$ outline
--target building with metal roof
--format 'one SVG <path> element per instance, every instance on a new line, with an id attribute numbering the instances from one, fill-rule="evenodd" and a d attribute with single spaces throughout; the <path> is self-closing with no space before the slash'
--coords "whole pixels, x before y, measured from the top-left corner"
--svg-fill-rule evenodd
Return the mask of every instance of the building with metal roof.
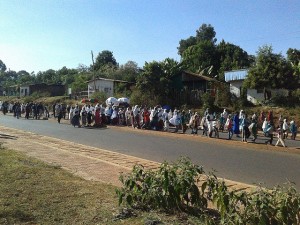
<path id="1" fill-rule="evenodd" d="M 234 94 L 237 98 L 241 96 L 241 91 L 243 83 L 243 81 L 247 78 L 248 74 L 248 69 L 241 69 L 243 70 L 239 70 L 227 71 L 225 73 L 225 81 L 229 83 L 230 85 L 230 93 Z M 266 98 L 266 88 L 258 90 L 254 89 L 247 89 L 247 100 L 253 103 L 253 104 L 257 104 L 262 101 L 267 99 Z M 269 92 L 271 96 L 280 95 L 286 96 L 288 95 L 288 91 L 284 89 L 271 89 L 273 90 L 269 90 Z"/>
<path id="2" fill-rule="evenodd" d="M 228 82 L 236 80 L 242 80 L 246 79 L 246 78 L 248 74 L 248 70 L 246 69 L 242 69 L 244 70 L 237 70 L 229 71 L 225 72 L 225 81 Z"/>

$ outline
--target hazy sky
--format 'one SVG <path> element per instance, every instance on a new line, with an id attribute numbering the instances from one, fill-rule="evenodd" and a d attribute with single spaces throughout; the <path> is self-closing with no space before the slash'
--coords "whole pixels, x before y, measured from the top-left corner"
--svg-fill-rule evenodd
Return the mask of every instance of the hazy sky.
<path id="1" fill-rule="evenodd" d="M 180 61 L 177 49 L 180 40 L 196 35 L 196 30 L 204 23 L 211 24 L 215 29 L 218 42 L 224 40 L 239 46 L 250 54 L 255 54 L 259 47 L 266 44 L 272 45 L 275 53 L 286 53 L 289 47 L 300 49 L 300 0 L 170 0 L 0 0 L 0 58 L 8 68 L 15 71 L 24 70 L 31 72 L 44 71 L 48 69 L 58 70 L 64 66 L 68 68 L 77 68 L 79 64 L 91 65 L 91 49 L 95 56 L 101 51 L 106 50 L 112 51 L 118 63 L 123 64 L 130 60 L 137 62 L 140 67 L 153 60 L 160 61 L 168 57 Z"/>

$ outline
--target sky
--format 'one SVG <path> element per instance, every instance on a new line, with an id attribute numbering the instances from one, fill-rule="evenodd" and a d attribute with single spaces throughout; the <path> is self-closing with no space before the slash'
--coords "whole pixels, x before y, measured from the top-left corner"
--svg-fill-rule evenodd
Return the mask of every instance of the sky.
<path id="1" fill-rule="evenodd" d="M 134 61 L 142 68 L 146 62 L 159 61 L 170 58 L 180 61 L 177 49 L 180 40 L 196 35 L 196 31 L 203 23 L 210 24 L 214 27 L 218 44 L 222 39 L 240 47 L 250 54 L 255 55 L 258 49 L 264 45 L 272 45 L 274 53 L 282 53 L 284 57 L 288 48 L 295 48 L 300 49 L 300 0 L 179 0 L 0 0 L 0 58 L 5 64 L 8 69 L 16 71 L 25 70 L 29 73 L 43 71 L 50 69 L 58 70 L 65 66 L 69 68 L 76 68 L 81 64 L 88 66 L 92 64 L 91 50 L 95 57 L 104 50 L 112 51 L 117 62 L 121 65 L 129 61 Z"/>

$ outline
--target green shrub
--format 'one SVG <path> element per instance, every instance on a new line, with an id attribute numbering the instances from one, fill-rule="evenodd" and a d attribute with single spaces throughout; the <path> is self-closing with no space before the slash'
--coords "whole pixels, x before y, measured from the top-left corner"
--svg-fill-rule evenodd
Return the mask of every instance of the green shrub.
<path id="1" fill-rule="evenodd" d="M 220 107 L 228 107 L 232 105 L 232 93 L 231 95 L 229 86 L 225 85 L 221 85 L 218 89 L 218 90 L 216 94 L 215 104 Z"/>
<path id="2" fill-rule="evenodd" d="M 300 224 L 300 195 L 291 184 L 281 187 L 278 186 L 270 190 L 260 187 L 251 192 L 236 192 L 233 190 L 229 190 L 224 181 L 221 181 L 212 173 L 205 175 L 203 168 L 193 164 L 186 158 L 182 158 L 172 165 L 165 162 L 156 170 L 146 170 L 140 165 L 135 166 L 131 174 L 119 177 L 124 187 L 116 190 L 119 200 L 119 204 L 125 204 L 133 208 L 146 209 L 162 209 L 173 212 L 178 212 L 185 210 L 194 215 L 197 210 L 197 215 L 201 221 L 205 221 L 206 224 L 213 224 L 258 225 L 256 224 L 267 225 L 279 224 L 286 225 L 296 225 Z M 211 210 L 207 208 L 209 201 L 213 204 L 216 210 Z M 206 179 L 200 184 L 199 182 L 200 176 Z"/>
<path id="3" fill-rule="evenodd" d="M 207 108 L 212 109 L 214 108 L 214 104 L 215 98 L 208 92 L 204 93 L 201 97 L 202 97 L 202 102 L 204 110 L 205 109 Z"/>
<path id="4" fill-rule="evenodd" d="M 272 96 L 271 103 L 272 103 L 277 106 L 286 107 L 295 107 L 300 105 L 300 89 L 296 89 L 298 90 L 291 91 L 289 94 L 289 96 L 279 95 L 281 94 L 275 95 L 273 98 Z"/>
<path id="5" fill-rule="evenodd" d="M 43 97 L 49 97 L 52 95 L 48 92 L 33 92 L 30 96 L 35 99 Z"/>
<path id="6" fill-rule="evenodd" d="M 96 99 L 100 102 L 98 103 L 104 103 L 106 101 L 107 97 L 106 93 L 101 91 L 96 91 L 98 92 L 94 92 L 91 96 L 92 99 Z"/>
<path id="7" fill-rule="evenodd" d="M 182 210 L 192 206 L 201 209 L 205 209 L 207 206 L 206 198 L 200 192 L 197 185 L 201 174 L 203 173 L 202 167 L 193 164 L 185 158 L 181 158 L 177 163 L 171 165 L 166 162 L 162 163 L 159 169 L 155 171 L 151 170 L 146 171 L 142 166 L 138 165 L 135 166 L 131 174 L 127 176 L 121 176 L 119 180 L 123 183 L 123 188 L 116 190 L 119 198 L 119 204 L 122 204 L 125 199 L 125 204 L 139 208 L 160 209 L 171 210 Z"/>
<path id="8" fill-rule="evenodd" d="M 37 99 L 33 96 L 25 96 L 23 100 L 25 103 L 36 101 L 34 100 Z"/>
<path id="9" fill-rule="evenodd" d="M 148 93 L 144 93 L 142 92 L 138 89 L 134 89 L 131 94 L 130 99 L 131 105 L 143 105 L 152 106 L 152 107 L 156 105 L 161 104 L 162 101 L 161 101 L 159 96 L 154 96 Z"/>

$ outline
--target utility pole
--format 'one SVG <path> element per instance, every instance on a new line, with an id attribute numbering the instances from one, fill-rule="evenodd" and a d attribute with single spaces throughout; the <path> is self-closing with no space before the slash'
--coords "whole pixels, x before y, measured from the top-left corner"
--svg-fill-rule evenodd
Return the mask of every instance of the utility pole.
<path id="1" fill-rule="evenodd" d="M 95 75 L 94 59 L 93 55 L 93 51 L 91 50 L 92 61 L 93 65 L 93 78 L 94 88 L 94 92 L 96 92 L 96 88 Z"/>

